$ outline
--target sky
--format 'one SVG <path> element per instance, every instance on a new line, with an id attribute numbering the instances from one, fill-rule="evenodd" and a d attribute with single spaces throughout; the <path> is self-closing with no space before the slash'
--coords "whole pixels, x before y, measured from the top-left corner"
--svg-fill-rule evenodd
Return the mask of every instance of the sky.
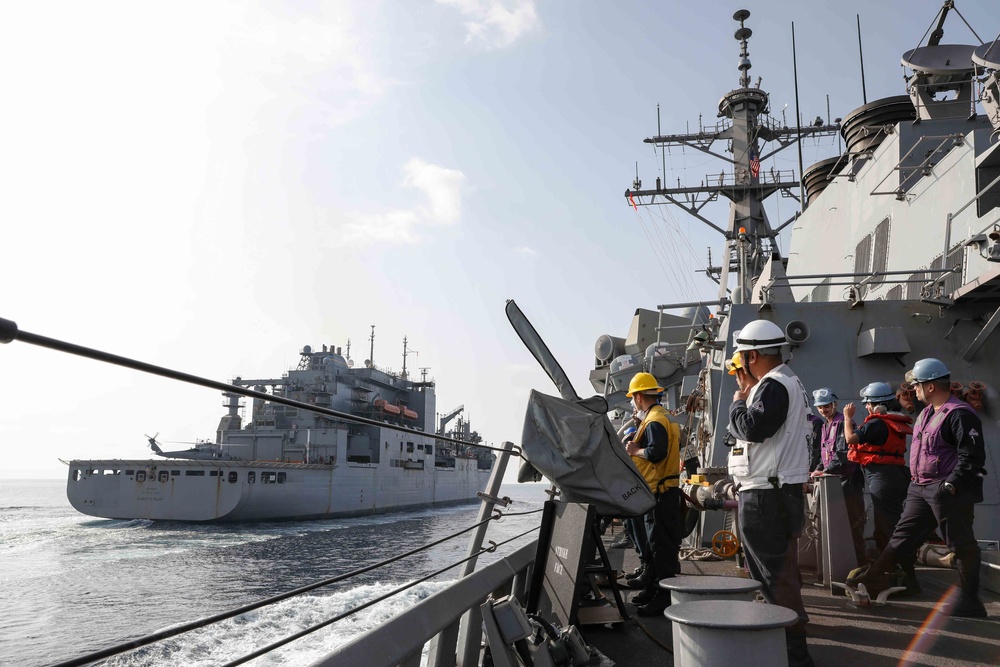
<path id="1" fill-rule="evenodd" d="M 940 0 L 874 3 L 862 0 L 728 3 L 561 0 L 229 1 L 155 3 L 40 0 L 0 5 L 0 227 L 0 315 L 25 331 L 223 382 L 236 377 L 272 377 L 296 366 L 303 345 L 348 346 L 357 362 L 369 358 L 371 325 L 375 324 L 374 364 L 399 371 L 405 335 L 411 352 L 407 369 L 425 368 L 437 385 L 438 413 L 461 405 L 487 443 L 519 442 L 529 390 L 557 393 L 506 321 L 504 303 L 514 298 L 557 357 L 581 395 L 590 395 L 595 342 L 602 333 L 625 337 L 636 307 L 717 298 L 718 287 L 698 271 L 721 256 L 722 236 L 675 207 L 629 207 L 623 195 L 638 174 L 647 189 L 659 175 L 669 184 L 696 185 L 723 166 L 702 152 L 672 150 L 665 158 L 643 138 L 666 134 L 716 125 L 719 98 L 738 85 L 735 9 L 749 8 L 751 78 L 770 93 L 772 117 L 795 121 L 791 28 L 794 21 L 802 119 L 842 117 L 863 103 L 856 24 L 860 15 L 867 100 L 905 93 L 899 56 L 919 44 L 941 5 Z M 67 471 L 60 458 L 147 458 L 146 432 L 170 443 L 212 438 L 224 410 L 220 393 L 15 341 L 0 348 L 0 485 L 4 478 L 61 478 Z M 984 41 L 1000 32 L 994 0 L 958 1 L 957 8 Z M 841 151 L 835 137 L 803 142 L 805 167 Z M 980 43 L 956 15 L 946 23 L 944 43 Z M 767 206 L 773 225 L 792 217 L 798 202 L 774 195 Z M 798 169 L 792 148 L 764 162 L 762 169 Z M 703 212 L 725 228 L 728 206 L 717 202 Z"/>

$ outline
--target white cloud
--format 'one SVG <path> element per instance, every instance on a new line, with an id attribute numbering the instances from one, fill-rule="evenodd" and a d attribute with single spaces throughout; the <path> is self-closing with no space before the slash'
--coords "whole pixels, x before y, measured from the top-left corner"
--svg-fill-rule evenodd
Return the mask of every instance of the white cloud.
<path id="1" fill-rule="evenodd" d="M 436 0 L 440 4 L 453 7 L 470 20 L 465 22 L 467 43 L 478 43 L 489 49 L 502 49 L 510 46 L 523 36 L 540 28 L 541 24 L 534 0 Z"/>
<path id="2" fill-rule="evenodd" d="M 515 249 L 515 251 L 521 258 L 526 259 L 532 259 L 539 254 L 537 250 L 533 248 L 526 246 L 521 246 Z"/>
<path id="3" fill-rule="evenodd" d="M 427 202 L 415 205 L 409 209 L 398 209 L 376 214 L 352 214 L 349 221 L 345 224 L 339 241 L 353 245 L 364 245 L 377 242 L 391 242 L 407 244 L 420 242 L 419 227 L 426 227 L 457 224 L 461 215 L 461 193 L 465 175 L 460 171 L 431 164 L 419 158 L 411 158 L 404 166 L 404 176 L 401 187 L 418 189 L 426 196 Z"/>
<path id="4" fill-rule="evenodd" d="M 460 171 L 430 164 L 418 158 L 411 158 L 404 167 L 406 174 L 402 185 L 409 187 L 414 187 L 424 192 L 429 201 L 430 208 L 422 207 L 418 209 L 423 220 L 430 224 L 454 224 L 459 220 L 461 211 L 461 186 L 466 176 Z"/>

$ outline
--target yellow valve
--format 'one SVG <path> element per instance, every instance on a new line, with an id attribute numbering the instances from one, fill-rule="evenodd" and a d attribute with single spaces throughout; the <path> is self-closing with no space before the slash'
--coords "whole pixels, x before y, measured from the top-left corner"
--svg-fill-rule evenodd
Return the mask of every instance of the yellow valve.
<path id="1" fill-rule="evenodd" d="M 738 550 L 739 546 L 739 542 L 736 536 L 733 532 L 726 530 L 721 530 L 716 532 L 712 539 L 712 551 L 716 554 L 722 557 L 727 558 L 734 556 Z"/>

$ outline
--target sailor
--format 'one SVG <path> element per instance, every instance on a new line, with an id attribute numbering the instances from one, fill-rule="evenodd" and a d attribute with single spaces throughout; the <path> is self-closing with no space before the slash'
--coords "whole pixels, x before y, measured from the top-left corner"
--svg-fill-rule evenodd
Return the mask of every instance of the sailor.
<path id="1" fill-rule="evenodd" d="M 910 472 L 906 465 L 906 437 L 912 433 L 910 417 L 902 412 L 891 386 L 885 382 L 872 382 L 861 390 L 861 396 L 868 413 L 863 423 L 855 430 L 853 420 L 856 408 L 852 402 L 844 406 L 846 440 L 850 449 L 848 458 L 862 467 L 871 494 L 874 519 L 874 537 L 877 550 L 881 553 L 886 547 L 890 537 L 901 516 L 910 480 Z M 906 594 L 913 595 L 921 592 L 914 568 L 916 549 L 898 560 L 905 575 Z"/>
<path id="2" fill-rule="evenodd" d="M 985 455 L 982 423 L 972 406 L 951 394 L 950 370 L 939 360 L 932 357 L 918 360 L 905 379 L 914 385 L 917 398 L 927 406 L 918 414 L 913 431 L 911 461 L 912 476 L 902 516 L 885 549 L 868 570 L 847 581 L 852 585 L 862 584 L 885 587 L 890 570 L 901 554 L 912 552 L 925 541 L 935 526 L 939 527 L 949 549 L 955 554 L 960 580 L 959 597 L 950 610 L 951 616 L 977 618 L 987 617 L 987 612 L 979 596 L 981 555 L 973 529 L 974 506 L 983 500 L 983 482 Z"/>
<path id="3" fill-rule="evenodd" d="M 830 389 L 825 387 L 813 391 L 813 406 L 818 410 L 825 421 L 822 427 L 820 439 L 820 463 L 811 474 L 812 478 L 827 475 L 838 476 L 840 480 L 847 512 L 857 562 L 858 566 L 867 562 L 863 535 L 865 519 L 864 494 L 865 480 L 864 475 L 858 463 L 848 460 L 848 445 L 845 438 L 844 426 L 845 416 L 838 410 L 837 395 Z"/>
<path id="4" fill-rule="evenodd" d="M 669 592 L 659 588 L 658 581 L 680 574 L 679 550 L 682 537 L 682 508 L 679 484 L 680 462 L 680 427 L 670 420 L 659 401 L 664 391 L 651 373 L 639 372 L 632 378 L 627 395 L 633 402 L 636 418 L 641 420 L 635 436 L 626 443 L 626 451 L 630 456 L 656 498 L 655 506 L 645 517 L 645 525 L 652 556 L 652 572 L 642 577 L 643 591 L 631 600 L 638 605 L 637 614 L 644 616 L 659 616 L 670 603 Z"/>
<path id="5" fill-rule="evenodd" d="M 729 431 L 738 439 L 729 455 L 729 471 L 737 485 L 739 500 L 739 525 L 751 578 L 762 583 L 762 593 L 767 602 L 787 607 L 798 614 L 798 621 L 786 630 L 786 645 L 790 667 L 811 667 L 813 662 L 806 645 L 806 624 L 809 620 L 801 597 L 797 542 L 805 522 L 804 486 L 809 477 L 809 456 L 807 440 L 809 401 L 805 390 L 798 378 L 783 361 L 781 351 L 787 341 L 781 328 L 768 320 L 754 320 L 735 335 L 736 350 L 740 353 L 743 368 L 757 383 L 750 386 L 740 381 L 730 409 Z"/>

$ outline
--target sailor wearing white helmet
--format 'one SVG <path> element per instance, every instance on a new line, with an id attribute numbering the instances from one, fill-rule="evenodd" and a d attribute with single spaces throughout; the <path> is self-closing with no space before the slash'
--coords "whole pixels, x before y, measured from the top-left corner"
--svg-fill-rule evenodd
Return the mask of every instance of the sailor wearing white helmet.
<path id="1" fill-rule="evenodd" d="M 801 597 L 797 542 L 804 524 L 804 484 L 809 478 L 809 455 L 807 441 L 809 402 L 804 388 L 797 377 L 783 361 L 780 351 L 787 342 L 782 328 L 767 320 L 755 320 L 735 334 L 736 350 L 740 353 L 743 369 L 756 384 L 740 382 L 730 409 L 729 431 L 738 439 L 730 453 L 729 468 L 739 491 L 739 525 L 751 577 L 762 583 L 762 593 L 768 602 L 790 608 L 798 613 L 798 623 L 786 629 L 786 645 L 790 667 L 811 667 L 813 662 L 806 645 L 806 625 L 808 618 Z"/>
<path id="2" fill-rule="evenodd" d="M 979 618 L 988 616 L 979 594 L 981 555 L 973 529 L 974 506 L 983 500 L 983 481 L 985 454 L 982 423 L 972 406 L 952 395 L 950 372 L 939 359 L 929 358 L 918 361 L 905 378 L 915 386 L 917 398 L 927 406 L 917 416 L 912 439 L 911 466 L 912 477 L 902 516 L 894 531 L 887 547 L 867 571 L 847 580 L 850 585 L 864 584 L 885 585 L 888 572 L 901 555 L 913 550 L 923 543 L 937 524 L 950 550 L 955 554 L 960 580 L 959 597 L 949 610 L 952 616 Z"/>

